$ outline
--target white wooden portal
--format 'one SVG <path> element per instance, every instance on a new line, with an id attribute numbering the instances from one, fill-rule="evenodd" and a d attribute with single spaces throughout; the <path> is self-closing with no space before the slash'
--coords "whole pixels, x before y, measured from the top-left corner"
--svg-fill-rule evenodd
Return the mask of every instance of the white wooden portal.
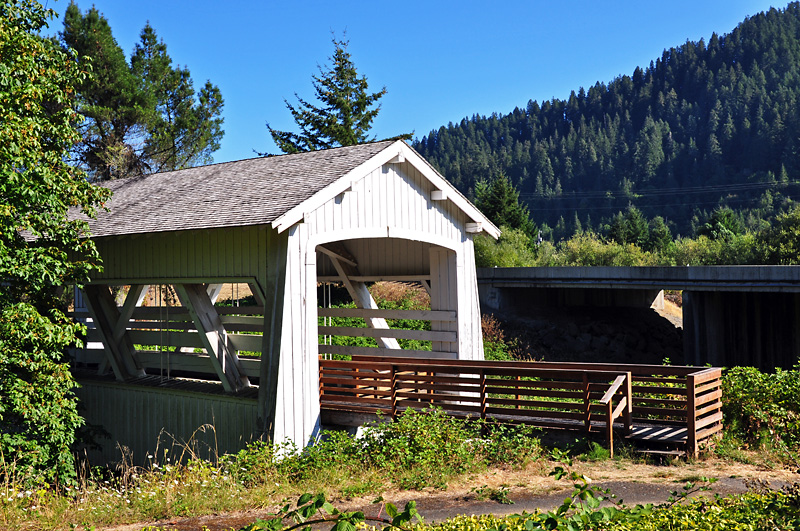
<path id="1" fill-rule="evenodd" d="M 169 381 L 181 381 L 172 374 L 205 374 L 225 391 L 228 409 L 231 395 L 257 401 L 257 419 L 250 433 L 239 433 L 239 443 L 263 436 L 304 446 L 320 431 L 319 353 L 363 354 L 368 352 L 318 345 L 318 333 L 343 332 L 320 328 L 316 285 L 323 280 L 344 283 L 359 308 L 348 312 L 366 319 L 368 328 L 356 332 L 376 338 L 379 348 L 368 349 L 372 355 L 483 359 L 483 353 L 472 235 L 484 231 L 497 238 L 499 231 L 449 183 L 402 141 L 389 141 L 303 154 L 242 161 L 112 182 L 111 210 L 89 223 L 106 267 L 85 290 L 88 312 L 95 329 L 88 339 L 100 341 L 102 350 L 76 352 L 76 361 L 101 373 L 112 372 L 121 385 L 118 400 L 128 400 L 123 389 L 160 375 L 159 393 L 164 394 L 164 330 L 169 332 Z M 397 315 L 377 310 L 365 285 L 378 280 L 420 281 L 431 294 L 431 310 L 414 315 L 432 321 L 429 333 L 387 329 L 386 319 Z M 250 285 L 258 305 L 247 310 L 215 307 L 213 300 L 216 286 L 227 281 Z M 165 309 L 142 308 L 142 293 L 147 285 L 171 285 L 180 304 Z M 400 350 L 397 338 L 414 337 L 431 341 L 432 351 Z M 97 404 L 90 408 L 99 423 L 125 423 L 126 418 L 109 418 Z M 116 302 L 108 286 L 129 286 L 127 298 Z M 119 441 L 142 453 L 148 434 L 138 443 Z M 159 345 L 158 352 L 139 348 L 143 344 Z M 109 400 L 108 381 L 103 380 L 104 400 Z M 127 393 L 141 402 L 143 392 Z M 244 351 L 260 354 L 254 358 L 241 356 Z"/>

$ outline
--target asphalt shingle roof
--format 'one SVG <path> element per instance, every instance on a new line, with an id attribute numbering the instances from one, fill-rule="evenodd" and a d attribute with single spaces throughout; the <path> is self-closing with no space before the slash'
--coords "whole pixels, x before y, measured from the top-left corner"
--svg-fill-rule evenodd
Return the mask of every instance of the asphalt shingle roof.
<path id="1" fill-rule="evenodd" d="M 113 196 L 108 205 L 110 212 L 99 212 L 96 220 L 89 220 L 91 234 L 95 237 L 156 232 L 268 224 L 391 145 L 394 141 L 378 142 L 299 154 L 250 159 L 112 181 L 102 184 L 113 191 Z"/>

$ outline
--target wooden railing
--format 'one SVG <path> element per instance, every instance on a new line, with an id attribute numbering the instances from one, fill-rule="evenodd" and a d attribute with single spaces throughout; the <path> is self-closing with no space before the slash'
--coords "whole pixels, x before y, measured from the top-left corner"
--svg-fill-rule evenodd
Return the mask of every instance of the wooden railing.
<path id="1" fill-rule="evenodd" d="M 397 328 L 332 326 L 324 323 L 318 327 L 319 336 L 361 337 L 406 339 L 432 342 L 433 350 L 392 349 L 386 348 L 335 345 L 323 343 L 319 345 L 319 353 L 349 356 L 384 356 L 418 358 L 452 358 L 453 352 L 441 349 L 443 345 L 451 344 L 455 345 L 458 340 L 456 328 L 457 316 L 456 311 L 434 310 L 399 310 L 348 308 L 318 308 L 318 316 L 324 319 L 349 318 L 358 318 L 366 320 L 400 319 L 430 321 L 432 330 L 410 330 Z"/>
<path id="2" fill-rule="evenodd" d="M 194 326 L 188 308 L 177 306 L 154 307 L 136 307 L 125 326 L 131 341 L 136 347 L 136 357 L 140 367 L 159 371 L 167 366 L 173 371 L 189 372 L 198 376 L 207 375 L 208 379 L 215 380 L 216 376 L 212 363 Z M 262 348 L 263 320 L 264 307 L 252 306 L 230 307 L 217 305 L 216 310 L 227 332 L 226 339 L 230 347 L 240 355 L 250 352 L 258 354 Z M 74 361 L 92 365 L 102 363 L 106 355 L 102 348 L 90 349 L 74 350 Z M 240 359 L 243 372 L 251 378 L 257 378 L 260 372 L 258 359 L 245 358 Z M 101 336 L 93 326 L 88 326 L 86 342 L 90 344 L 101 341 Z M 87 310 L 70 313 L 75 320 L 91 318 Z"/>
<path id="3" fill-rule="evenodd" d="M 542 427 L 603 432 L 611 451 L 615 426 L 629 434 L 634 425 L 675 427 L 677 432 L 683 432 L 687 451 L 695 456 L 701 444 L 721 431 L 721 371 L 717 368 L 576 363 L 520 362 L 501 362 L 371 357 L 354 357 L 352 361 L 320 360 L 320 397 L 322 410 L 356 413 L 380 413 L 393 417 L 408 408 L 420 409 L 433 405 L 440 406 L 451 414 L 478 419 L 492 419 L 503 422 L 522 422 Z"/>
<path id="4" fill-rule="evenodd" d="M 394 359 L 389 361 L 343 361 L 321 360 L 320 395 L 322 409 L 367 413 L 380 413 L 394 418 L 406 408 L 422 409 L 432 405 L 441 407 L 450 414 L 477 419 L 527 423 L 543 427 L 605 432 L 609 445 L 613 444 L 613 424 L 622 416 L 625 429 L 630 427 L 630 374 L 619 371 L 554 370 L 531 367 L 502 367 L 486 363 L 471 363 L 467 365 L 452 365 L 416 362 L 423 360 Z"/>

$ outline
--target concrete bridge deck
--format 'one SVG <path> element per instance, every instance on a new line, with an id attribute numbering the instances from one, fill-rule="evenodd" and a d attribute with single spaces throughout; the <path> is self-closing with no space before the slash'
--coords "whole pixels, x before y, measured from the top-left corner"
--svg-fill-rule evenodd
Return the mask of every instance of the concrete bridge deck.
<path id="1" fill-rule="evenodd" d="M 479 268 L 477 272 L 480 300 L 483 311 L 502 311 L 523 314 L 532 306 L 588 306 L 649 307 L 665 289 L 683 290 L 684 359 L 687 364 L 724 366 L 745 365 L 767 370 L 794 367 L 800 356 L 800 266 L 676 266 L 672 267 L 545 267 L 523 268 Z"/>

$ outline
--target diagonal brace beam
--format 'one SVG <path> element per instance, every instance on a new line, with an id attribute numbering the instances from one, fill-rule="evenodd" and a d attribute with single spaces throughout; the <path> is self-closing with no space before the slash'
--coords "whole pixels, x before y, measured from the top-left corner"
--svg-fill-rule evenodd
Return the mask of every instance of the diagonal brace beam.
<path id="1" fill-rule="evenodd" d="M 104 373 L 109 363 L 117 379 L 123 381 L 146 374 L 136 360 L 133 344 L 126 332 L 127 324 L 133 309 L 127 309 L 128 299 L 121 313 L 107 285 L 87 285 L 84 289 L 86 306 L 101 337 L 107 357 L 107 362 L 102 362 L 100 368 Z M 134 308 L 138 295 L 132 297 L 130 292 L 128 298 L 135 302 L 130 305 Z"/>
<path id="2" fill-rule="evenodd" d="M 350 256 L 343 244 L 339 243 L 335 253 L 322 246 L 316 248 L 328 255 L 336 270 L 345 285 L 348 292 L 358 308 L 378 309 L 378 305 L 372 297 L 365 283 L 353 281 L 350 277 L 360 276 L 357 267 L 353 266 L 354 261 L 348 258 L 346 262 L 340 259 L 343 255 Z M 386 337 L 375 337 L 380 348 L 401 349 L 397 339 Z M 389 325 L 384 318 L 366 318 L 367 327 L 377 329 L 390 329 Z"/>
<path id="3" fill-rule="evenodd" d="M 113 336 L 113 340 L 116 342 L 122 341 L 125 334 L 126 334 L 130 319 L 136 307 L 140 306 L 143 301 L 149 287 L 148 285 L 131 285 L 120 312 L 119 319 L 114 327 Z M 109 357 L 105 357 L 100 363 L 98 369 L 98 374 L 103 374 L 108 370 L 110 362 Z"/>
<path id="4" fill-rule="evenodd" d="M 227 392 L 235 392 L 250 386 L 250 382 L 242 370 L 240 362 L 235 350 L 231 348 L 227 340 L 227 333 L 219 317 L 203 284 L 174 284 L 175 289 L 182 304 L 188 309 L 202 342 L 223 385 Z"/>

